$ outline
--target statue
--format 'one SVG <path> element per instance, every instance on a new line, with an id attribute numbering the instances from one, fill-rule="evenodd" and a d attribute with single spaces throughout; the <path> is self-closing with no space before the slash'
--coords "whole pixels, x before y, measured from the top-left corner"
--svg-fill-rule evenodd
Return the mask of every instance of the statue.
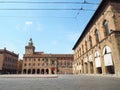
<path id="1" fill-rule="evenodd" d="M 29 42 L 29 46 L 32 46 L 33 45 L 32 38 L 30 38 Z"/>

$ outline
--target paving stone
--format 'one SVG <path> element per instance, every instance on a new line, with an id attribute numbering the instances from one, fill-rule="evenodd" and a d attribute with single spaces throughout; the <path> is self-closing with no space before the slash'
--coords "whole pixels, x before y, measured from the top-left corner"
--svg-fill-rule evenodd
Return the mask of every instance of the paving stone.
<path id="1" fill-rule="evenodd" d="M 120 78 L 116 77 L 111 77 L 95 76 L 79 75 L 59 75 L 58 78 L 0 78 L 0 90 L 120 90 Z"/>

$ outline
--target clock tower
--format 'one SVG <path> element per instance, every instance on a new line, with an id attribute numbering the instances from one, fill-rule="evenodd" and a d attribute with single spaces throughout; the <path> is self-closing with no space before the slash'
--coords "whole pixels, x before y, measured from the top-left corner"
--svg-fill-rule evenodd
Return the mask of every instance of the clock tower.
<path id="1" fill-rule="evenodd" d="M 33 45 L 32 38 L 30 38 L 30 39 L 27 46 L 25 46 L 25 54 L 34 54 L 35 48 Z"/>

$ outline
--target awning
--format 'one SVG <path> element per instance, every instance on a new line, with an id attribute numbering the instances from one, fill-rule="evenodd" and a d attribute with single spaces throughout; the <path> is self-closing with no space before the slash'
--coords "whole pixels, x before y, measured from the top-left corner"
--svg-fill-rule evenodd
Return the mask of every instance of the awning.
<path id="1" fill-rule="evenodd" d="M 95 61 L 96 67 L 101 67 L 101 62 L 99 57 L 94 59 L 96 60 Z"/>
<path id="2" fill-rule="evenodd" d="M 105 54 L 104 57 L 104 62 L 105 66 L 113 66 L 113 63 L 111 54 Z"/>

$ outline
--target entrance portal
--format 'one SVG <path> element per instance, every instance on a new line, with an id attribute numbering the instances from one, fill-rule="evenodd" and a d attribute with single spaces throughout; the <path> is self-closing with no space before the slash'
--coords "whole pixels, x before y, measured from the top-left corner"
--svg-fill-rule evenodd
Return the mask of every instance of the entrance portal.
<path id="1" fill-rule="evenodd" d="M 37 74 L 40 74 L 40 69 L 37 69 Z"/>
<path id="2" fill-rule="evenodd" d="M 28 69 L 28 74 L 31 74 L 31 69 Z"/>
<path id="3" fill-rule="evenodd" d="M 49 74 L 49 70 L 47 68 L 46 70 L 46 74 Z"/>
<path id="4" fill-rule="evenodd" d="M 41 69 L 41 74 L 44 74 L 44 69 Z"/>
<path id="5" fill-rule="evenodd" d="M 32 72 L 32 74 L 35 74 L 35 69 L 33 69 Z"/>
<path id="6" fill-rule="evenodd" d="M 51 73 L 54 74 L 55 74 L 55 67 L 52 67 L 51 69 Z"/>

